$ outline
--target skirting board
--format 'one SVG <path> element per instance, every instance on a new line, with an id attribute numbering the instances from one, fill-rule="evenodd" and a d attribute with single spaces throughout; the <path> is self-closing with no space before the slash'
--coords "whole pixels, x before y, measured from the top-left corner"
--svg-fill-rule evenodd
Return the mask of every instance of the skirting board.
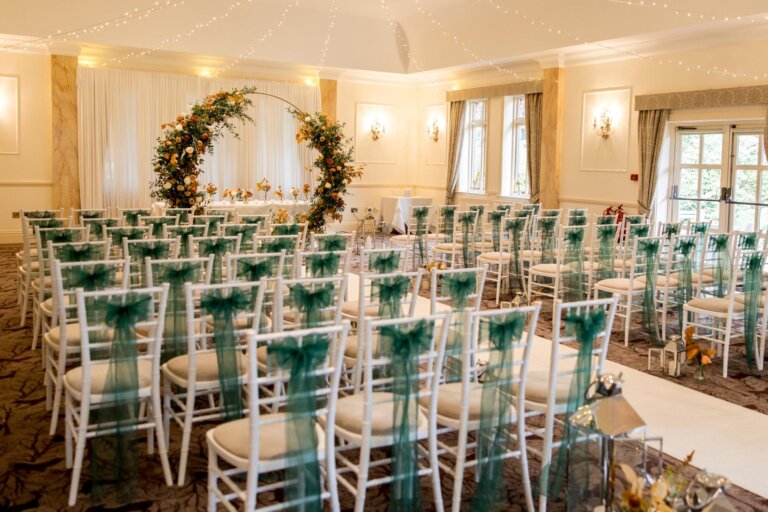
<path id="1" fill-rule="evenodd" d="M 0 230 L 0 244 L 23 244 L 23 239 L 21 230 Z"/>

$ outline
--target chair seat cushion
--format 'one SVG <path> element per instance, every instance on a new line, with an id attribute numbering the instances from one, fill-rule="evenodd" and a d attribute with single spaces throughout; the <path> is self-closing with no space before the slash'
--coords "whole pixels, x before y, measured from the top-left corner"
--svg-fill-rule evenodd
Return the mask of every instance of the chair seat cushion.
<path id="1" fill-rule="evenodd" d="M 598 281 L 595 285 L 601 288 L 606 289 L 624 291 L 632 290 L 636 291 L 644 289 L 645 285 L 644 283 L 637 280 L 632 281 L 632 280 L 625 278 L 612 278 Z"/>
<path id="2" fill-rule="evenodd" d="M 677 286 L 679 280 L 674 276 L 670 275 L 669 279 L 659 274 L 656 278 L 656 287 L 672 286 L 671 287 Z M 638 276 L 637 280 L 645 285 L 646 280 L 646 276 Z"/>
<path id="3" fill-rule="evenodd" d="M 400 235 L 391 236 L 390 241 L 396 243 L 407 243 L 415 241 L 416 237 L 415 235 L 411 234 L 404 234 Z"/>
<path id="4" fill-rule="evenodd" d="M 504 261 L 510 261 L 513 257 L 512 253 L 504 252 L 492 251 L 490 252 L 485 252 L 479 255 L 478 258 L 479 260 L 489 262 L 498 262 L 500 259 Z"/>
<path id="5" fill-rule="evenodd" d="M 79 346 L 81 342 L 81 331 L 79 322 L 75 322 L 71 323 L 67 323 L 64 330 L 66 341 L 68 347 L 75 346 Z M 52 345 L 59 346 L 61 342 L 61 324 L 60 324 L 49 329 L 46 336 Z M 114 331 L 111 328 L 107 333 L 108 338 L 112 339 Z M 93 337 L 93 332 L 89 335 Z"/>
<path id="6" fill-rule="evenodd" d="M 565 266 L 554 263 L 550 263 L 546 264 L 538 264 L 534 265 L 530 268 L 530 272 L 536 273 L 549 274 L 554 275 L 561 271 L 565 270 Z"/>
<path id="7" fill-rule="evenodd" d="M 359 344 L 359 336 L 355 335 L 349 335 L 347 339 L 345 346 L 345 356 L 351 358 L 357 358 L 360 347 Z"/>
<path id="8" fill-rule="evenodd" d="M 742 304 L 745 304 L 746 296 L 745 294 L 739 294 L 734 297 L 735 302 Z M 765 301 L 766 297 L 765 293 L 761 293 L 759 297 L 759 306 L 762 307 L 765 305 Z"/>
<path id="9" fill-rule="evenodd" d="M 287 450 L 286 435 L 287 428 L 284 420 L 285 414 L 281 413 L 274 414 L 263 414 L 258 417 L 262 424 L 259 429 L 259 460 L 274 460 L 285 456 Z M 226 451 L 239 458 L 246 459 L 250 458 L 250 418 L 243 418 L 238 420 L 230 421 L 217 426 L 212 429 L 212 435 L 216 443 Z M 316 424 L 316 429 L 318 441 L 318 450 L 323 449 L 325 436 L 321 427 Z"/>
<path id="10" fill-rule="evenodd" d="M 438 415 L 455 420 L 459 420 L 462 406 L 462 382 L 456 382 L 440 385 L 438 391 L 438 396 L 437 411 Z M 471 421 L 480 419 L 481 414 L 483 385 L 478 383 L 470 383 L 469 390 L 469 404 L 468 419 Z M 424 407 L 428 407 L 430 396 L 420 397 L 420 404 Z"/>
<path id="11" fill-rule="evenodd" d="M 342 313 L 347 316 L 357 318 L 359 313 L 359 308 L 360 306 L 359 301 L 354 300 L 352 301 L 347 301 L 342 304 Z M 378 316 L 379 306 L 373 304 L 369 304 L 365 306 L 365 317 L 374 317 Z"/>
<path id="12" fill-rule="evenodd" d="M 204 352 L 202 353 L 197 353 L 195 359 L 196 372 L 195 377 L 196 382 L 206 382 L 215 381 L 219 379 L 217 352 Z M 184 380 L 188 380 L 190 370 L 189 365 L 189 355 L 182 355 L 171 359 L 164 365 L 165 369 L 174 375 Z M 247 371 L 248 360 L 241 352 L 237 352 L 238 368 L 238 375 L 244 375 Z"/>
<path id="13" fill-rule="evenodd" d="M 728 313 L 729 299 L 725 298 L 708 297 L 706 298 L 694 298 L 685 305 L 688 307 L 700 310 L 709 311 L 716 313 Z M 733 308 L 733 312 L 744 312 L 744 304 L 734 299 Z"/>
<path id="14" fill-rule="evenodd" d="M 548 394 L 550 374 L 546 371 L 529 371 L 527 377 L 525 391 L 525 401 L 546 404 L 548 398 Z M 556 382 L 555 399 L 555 404 L 563 404 L 567 403 L 569 397 L 571 380 L 572 376 L 568 374 L 559 377 Z"/>
<path id="15" fill-rule="evenodd" d="M 91 393 L 98 396 L 104 392 L 110 367 L 110 361 L 98 361 L 91 363 Z M 151 385 L 152 373 L 152 363 L 148 360 L 140 360 L 137 362 L 138 370 L 138 384 L 139 388 L 147 388 Z M 68 371 L 64 377 L 65 384 L 69 387 L 81 393 L 83 389 L 83 370 L 81 366 Z"/>
<path id="16" fill-rule="evenodd" d="M 430 233 L 427 235 L 427 239 L 431 241 L 442 241 L 446 240 L 447 237 L 448 236 L 442 233 Z"/>
<path id="17" fill-rule="evenodd" d="M 442 243 L 439 243 L 434 246 L 434 250 L 441 252 L 445 252 L 460 251 L 462 247 L 462 244 L 457 242 L 446 242 Z"/>
<path id="18" fill-rule="evenodd" d="M 539 250 L 535 250 L 525 249 L 521 251 L 521 255 L 523 258 L 532 259 L 536 259 L 541 257 L 543 252 Z"/>
<path id="19" fill-rule="evenodd" d="M 29 265 L 25 264 L 21 265 L 18 270 L 25 273 L 29 270 L 30 266 L 32 270 L 34 272 L 40 271 L 39 270 L 39 261 L 32 261 Z"/>
<path id="20" fill-rule="evenodd" d="M 355 434 L 362 434 L 365 409 L 366 393 L 361 393 L 341 398 L 337 401 L 336 420 L 336 426 L 342 429 Z M 371 433 L 377 436 L 388 435 L 392 434 L 394 418 L 394 394 L 386 392 L 373 392 L 370 397 L 373 402 L 371 416 Z M 419 424 L 419 429 L 425 428 L 428 420 L 413 403 L 413 418 L 418 410 Z"/>

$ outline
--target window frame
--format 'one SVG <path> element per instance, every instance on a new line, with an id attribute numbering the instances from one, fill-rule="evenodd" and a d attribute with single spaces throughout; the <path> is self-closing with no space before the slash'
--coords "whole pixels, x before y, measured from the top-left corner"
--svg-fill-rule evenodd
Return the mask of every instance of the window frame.
<path id="1" fill-rule="evenodd" d="M 530 185 L 527 181 L 528 175 L 527 157 L 521 169 L 517 167 L 521 141 L 518 137 L 518 131 L 522 128 L 526 131 L 525 100 L 525 95 L 504 96 L 504 129 L 502 143 L 502 188 L 502 196 L 517 199 L 530 199 Z M 515 190 L 514 184 L 519 178 L 521 171 L 526 179 L 527 191 L 523 193 Z M 527 150 L 527 133 L 526 135 L 526 152 Z"/>
<path id="2" fill-rule="evenodd" d="M 459 192 L 466 194 L 475 194 L 482 195 L 486 193 L 487 179 L 488 131 L 489 98 L 480 98 L 478 99 L 467 100 L 462 127 L 464 134 L 462 146 L 462 153 L 459 171 Z M 476 189 L 471 187 L 472 178 L 470 168 L 475 155 L 472 140 L 473 131 L 477 129 L 481 129 L 483 134 L 481 160 L 481 177 L 482 175 L 481 187 Z M 474 119 L 474 110 L 479 102 L 484 104 L 484 114 L 481 120 Z"/>

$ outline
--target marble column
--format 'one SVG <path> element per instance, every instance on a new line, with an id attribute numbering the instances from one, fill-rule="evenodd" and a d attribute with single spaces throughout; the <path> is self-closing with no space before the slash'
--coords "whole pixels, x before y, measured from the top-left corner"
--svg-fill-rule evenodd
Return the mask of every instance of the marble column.
<path id="1" fill-rule="evenodd" d="M 80 201 L 78 158 L 77 100 L 76 76 L 78 61 L 77 56 L 51 55 L 52 122 L 52 195 L 54 208 L 80 208 Z"/>
<path id="2" fill-rule="evenodd" d="M 564 68 L 548 68 L 543 70 L 542 125 L 541 154 L 540 199 L 544 208 L 557 208 L 559 204 L 561 162 L 563 139 Z"/>
<path id="3" fill-rule="evenodd" d="M 336 121 L 337 107 L 337 80 L 320 79 L 319 82 L 321 97 L 321 111 L 328 115 L 332 121 Z"/>

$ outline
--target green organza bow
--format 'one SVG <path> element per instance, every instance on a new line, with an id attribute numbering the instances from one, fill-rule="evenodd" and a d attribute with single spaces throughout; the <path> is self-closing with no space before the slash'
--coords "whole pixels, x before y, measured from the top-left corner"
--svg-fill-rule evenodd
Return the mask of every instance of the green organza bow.
<path id="1" fill-rule="evenodd" d="M 610 216 L 602 215 L 604 216 L 598 216 L 596 224 L 599 225 L 605 225 L 614 224 L 615 220 L 615 216 Z"/>
<path id="2" fill-rule="evenodd" d="M 488 217 L 491 223 L 492 229 L 492 243 L 493 251 L 500 252 L 500 244 L 501 222 L 504 217 L 505 217 L 506 213 L 504 210 L 499 210 L 497 211 L 489 212 Z"/>
<path id="3" fill-rule="evenodd" d="M 145 234 L 144 230 L 137 228 L 127 227 L 129 228 L 120 228 L 112 230 L 111 233 L 112 244 L 122 250 L 123 242 L 124 239 L 132 240 L 136 240 L 143 239 Z"/>
<path id="4" fill-rule="evenodd" d="M 229 225 L 225 227 L 224 235 L 229 236 L 234 236 L 241 235 L 241 251 L 250 251 L 253 247 L 253 237 L 256 233 L 258 229 L 258 226 L 251 224 L 242 224 L 238 225 Z"/>
<path id="5" fill-rule="evenodd" d="M 310 276 L 315 278 L 332 277 L 338 273 L 341 254 L 337 253 L 327 252 L 325 253 L 315 253 L 307 255 L 306 260 L 306 264 L 307 270 Z"/>
<path id="6" fill-rule="evenodd" d="M 116 278 L 116 267 L 103 264 L 97 264 L 86 266 L 75 266 L 66 269 L 64 277 L 66 281 L 66 285 L 68 289 L 73 289 L 81 288 L 85 291 L 101 291 L 115 286 Z"/>
<path id="7" fill-rule="evenodd" d="M 241 357 L 242 353 L 238 343 L 238 336 L 235 330 L 237 314 L 247 311 L 251 305 L 251 301 L 246 293 L 237 289 L 229 289 L 229 294 L 218 289 L 204 294 L 201 300 L 201 309 L 213 317 L 214 331 L 214 340 L 218 366 L 219 380 L 221 388 L 221 411 L 226 421 L 242 417 L 242 399 L 240 379 Z"/>
<path id="8" fill-rule="evenodd" d="M 58 248 L 57 253 L 58 259 L 63 262 L 83 262 L 101 259 L 104 258 L 103 246 L 91 245 L 83 245 L 67 244 Z"/>
<path id="9" fill-rule="evenodd" d="M 163 226 L 171 226 L 176 224 L 176 219 L 172 217 L 162 217 L 160 218 L 145 219 L 145 224 L 151 227 L 150 234 L 153 239 L 162 238 L 163 234 Z"/>
<path id="10" fill-rule="evenodd" d="M 638 252 L 642 257 L 645 264 L 645 277 L 643 301 L 643 324 L 646 331 L 650 335 L 651 344 L 657 346 L 664 345 L 660 336 L 658 322 L 658 317 L 656 309 L 656 287 L 658 264 L 658 260 L 660 245 L 658 240 L 642 240 L 638 242 Z"/>
<path id="11" fill-rule="evenodd" d="M 476 220 L 476 214 L 472 212 L 459 213 L 458 221 L 462 228 L 462 256 L 463 268 L 473 268 L 475 264 L 474 260 L 475 256 L 473 246 L 474 231 Z"/>
<path id="12" fill-rule="evenodd" d="M 419 260 L 419 266 L 424 265 L 426 257 L 426 222 L 429 215 L 429 207 L 417 207 L 419 208 L 414 208 L 412 214 L 416 221 L 415 232 L 415 241 L 418 248 Z"/>
<path id="13" fill-rule="evenodd" d="M 573 455 L 578 436 L 578 432 L 573 429 L 569 420 L 573 414 L 585 401 L 585 394 L 592 378 L 593 350 L 595 338 L 606 327 L 606 314 L 602 309 L 597 309 L 587 313 L 577 314 L 569 314 L 566 318 L 566 332 L 574 333 L 579 344 L 576 364 L 570 385 L 566 409 L 562 444 L 550 468 L 543 468 L 542 475 L 541 487 L 549 497 L 556 498 L 559 494 L 566 476 L 575 463 Z M 568 489 L 573 489 L 579 486 L 571 484 Z M 569 506 L 574 506 L 569 500 Z M 574 472 L 571 478 L 575 478 Z"/>
<path id="14" fill-rule="evenodd" d="M 614 257 L 616 237 L 616 227 L 612 225 L 603 225 L 597 227 L 596 237 L 598 242 L 598 254 L 597 281 L 614 277 Z"/>
<path id="15" fill-rule="evenodd" d="M 272 240 L 264 241 L 259 249 L 259 252 L 264 253 L 277 253 L 284 251 L 288 254 L 292 254 L 294 251 L 296 241 L 292 238 L 280 238 Z"/>
<path id="16" fill-rule="evenodd" d="M 140 209 L 138 210 L 123 210 L 122 215 L 124 220 L 129 226 L 134 227 L 138 226 L 140 216 L 149 216 L 151 212 L 148 210 Z"/>
<path id="17" fill-rule="evenodd" d="M 709 222 L 697 222 L 691 224 L 691 234 L 700 234 L 704 235 L 708 232 L 710 224 Z"/>
<path id="18" fill-rule="evenodd" d="M 584 300 L 586 292 L 584 285 L 583 273 L 584 259 L 583 243 L 585 231 L 582 227 L 566 229 L 563 237 L 566 247 L 564 262 L 563 281 L 565 302 L 572 302 Z"/>
<path id="19" fill-rule="evenodd" d="M 456 206 L 444 206 L 441 210 L 440 214 L 443 219 L 443 234 L 447 243 L 453 242 L 454 234 L 454 224 L 455 218 Z"/>
<path id="20" fill-rule="evenodd" d="M 40 219 L 55 218 L 57 212 L 53 211 L 40 210 L 36 211 L 24 211 L 24 217 L 31 219 Z"/>
<path id="21" fill-rule="evenodd" d="M 485 205 L 473 205 L 469 207 L 469 211 L 477 213 L 476 220 L 474 237 L 476 242 L 483 240 L 483 225 L 482 220 L 485 213 Z"/>
<path id="22" fill-rule="evenodd" d="M 55 244 L 62 243 L 68 243 L 75 242 L 80 240 L 79 232 L 68 228 L 53 228 L 55 229 L 43 230 L 40 231 L 42 247 L 47 247 L 48 242 L 51 242 Z"/>
<path id="23" fill-rule="evenodd" d="M 80 211 L 79 214 L 81 220 L 90 219 L 97 219 L 103 217 L 104 213 L 105 212 L 99 211 Z"/>
<path id="24" fill-rule="evenodd" d="M 744 284 L 745 302 L 744 323 L 745 349 L 749 372 L 754 375 L 758 374 L 755 365 L 756 360 L 758 313 L 759 313 L 762 290 L 763 254 L 759 252 L 748 255 L 744 275 Z"/>
<path id="25" fill-rule="evenodd" d="M 378 315 L 383 318 L 396 318 L 402 315 L 401 305 L 407 294 L 410 286 L 410 279 L 406 276 L 401 275 L 382 279 L 376 285 L 376 293 L 378 294 L 379 306 Z"/>
<path id="26" fill-rule="evenodd" d="M 117 227 L 117 219 L 101 218 L 97 219 L 84 219 L 83 225 L 88 228 L 90 235 L 100 239 L 105 237 L 107 228 Z"/>
<path id="27" fill-rule="evenodd" d="M 43 229 L 52 228 L 60 228 L 63 226 L 63 222 L 61 220 L 53 218 L 32 218 L 27 221 L 30 227 L 35 227 Z"/>
<path id="28" fill-rule="evenodd" d="M 541 263 L 553 263 L 555 259 L 554 248 L 554 234 L 557 218 L 555 217 L 544 217 L 539 219 L 538 224 L 539 234 L 541 245 Z"/>
<path id="29" fill-rule="evenodd" d="M 333 302 L 335 295 L 335 288 L 332 282 L 326 284 L 318 285 L 313 288 L 308 288 L 301 284 L 294 284 L 289 286 L 289 304 L 296 308 L 301 314 L 303 318 L 302 327 L 307 328 L 318 326 L 322 320 L 323 309 L 329 307 Z"/>
<path id="30" fill-rule="evenodd" d="M 256 282 L 263 278 L 272 278 L 277 277 L 275 274 L 276 262 L 266 259 L 259 261 L 251 261 L 240 259 L 237 264 L 237 277 L 247 281 Z"/>
<path id="31" fill-rule="evenodd" d="M 371 255 L 369 261 L 369 268 L 375 272 L 381 274 L 393 273 L 398 269 L 400 261 L 400 253 L 396 251 L 390 251 Z"/>
<path id="32" fill-rule="evenodd" d="M 180 261 L 163 263 L 157 271 L 157 283 L 169 283 L 169 293 L 166 311 L 162 357 L 163 362 L 178 356 L 187 355 L 187 339 L 185 283 L 199 283 L 201 271 L 201 263 L 197 262 Z"/>
<path id="33" fill-rule="evenodd" d="M 629 215 L 624 217 L 625 220 L 627 224 L 643 224 L 645 221 L 645 217 L 642 215 Z"/>
<path id="34" fill-rule="evenodd" d="M 247 215 L 240 217 L 240 221 L 245 224 L 255 225 L 259 227 L 263 228 L 266 222 L 266 217 L 258 215 Z"/>
<path id="35" fill-rule="evenodd" d="M 681 264 L 677 274 L 677 291 L 678 319 L 681 332 L 683 328 L 684 311 L 683 306 L 693 298 L 693 277 L 693 262 L 695 258 L 694 253 L 697 246 L 697 237 L 682 237 L 677 239 L 675 246 L 675 254 L 679 255 L 681 259 Z"/>
<path id="36" fill-rule="evenodd" d="M 628 237 L 628 241 L 634 240 L 634 238 L 644 238 L 648 236 L 650 232 L 650 226 L 646 224 L 634 224 L 630 226 Z"/>
<path id="37" fill-rule="evenodd" d="M 225 222 L 226 215 L 221 216 L 215 216 L 197 217 L 193 217 L 193 224 L 198 225 L 207 225 L 208 231 L 209 236 L 217 232 L 218 228 L 220 224 Z"/>
<path id="38" fill-rule="evenodd" d="M 205 226 L 194 225 L 192 226 L 173 226 L 167 235 L 171 236 L 178 237 L 180 245 L 179 251 L 179 255 L 181 258 L 185 258 L 189 257 L 189 240 L 193 237 L 203 237 L 205 233 Z"/>
<path id="39" fill-rule="evenodd" d="M 278 225 L 274 225 L 272 231 L 272 235 L 295 235 L 300 233 L 300 229 L 298 224 L 282 224 Z"/>
<path id="40" fill-rule="evenodd" d="M 571 215 L 568 219 L 568 226 L 585 226 L 587 223 L 587 219 L 585 215 L 581 214 L 577 214 L 575 215 Z"/>
<path id="41" fill-rule="evenodd" d="M 749 233 L 744 233 L 740 234 L 738 239 L 737 248 L 741 250 L 756 250 L 757 248 L 758 233 L 754 232 Z"/>
<path id="42" fill-rule="evenodd" d="M 156 241 L 149 241 L 141 243 L 129 245 L 129 256 L 137 261 L 139 268 L 139 278 L 140 282 L 133 284 L 140 285 L 146 285 L 147 281 L 145 260 L 148 258 L 155 260 L 169 258 L 171 253 L 171 242 L 162 240 Z"/>
<path id="43" fill-rule="evenodd" d="M 287 457 L 285 501 L 289 503 L 298 502 L 297 506 L 291 506 L 290 510 L 305 511 L 313 510 L 322 511 L 322 492 L 320 467 L 317 456 L 318 442 L 316 423 L 317 400 L 315 395 L 317 380 L 312 373 L 327 357 L 330 342 L 327 336 L 310 335 L 304 338 L 301 347 L 292 336 L 268 346 L 268 356 L 276 363 L 277 367 L 290 370 L 290 378 L 287 388 L 286 459 Z"/>
<path id="44" fill-rule="evenodd" d="M 526 225 L 526 216 L 506 220 L 505 228 L 511 242 L 512 255 L 511 264 L 508 275 L 508 288 L 511 292 L 514 288 L 521 292 L 525 290 L 523 279 L 523 275 L 520 258 L 520 252 L 523 242 L 524 229 Z M 512 287 L 514 282 L 517 286 L 516 288 Z"/>
<path id="45" fill-rule="evenodd" d="M 505 215 L 509 215 L 512 209 L 512 205 L 506 204 L 501 204 L 496 206 L 496 210 L 505 212 Z"/>
<path id="46" fill-rule="evenodd" d="M 120 502 L 127 502 L 135 493 L 138 474 L 138 432 L 135 428 L 139 415 L 138 349 L 134 330 L 137 322 L 149 320 L 153 311 L 151 296 L 128 294 L 118 298 L 94 299 L 91 303 L 107 326 L 114 329 L 114 339 L 112 343 L 108 369 L 99 408 L 91 413 L 98 429 L 113 430 L 112 434 L 101 435 L 94 437 L 91 452 L 91 477 L 94 495 L 98 500 L 108 487 L 115 486 Z"/>
<path id="47" fill-rule="evenodd" d="M 717 297 L 724 297 L 729 289 L 731 273 L 731 261 L 729 249 L 729 234 L 715 234 L 710 237 L 709 242 L 709 249 L 715 253 L 715 257 L 714 280 L 715 288 L 714 292 Z"/>
<path id="48" fill-rule="evenodd" d="M 211 282 L 217 284 L 222 282 L 223 257 L 228 252 L 234 252 L 236 242 L 232 239 L 219 237 L 213 237 L 199 240 L 199 253 L 201 257 L 207 257 L 213 254 L 214 260 Z"/>
<path id="49" fill-rule="evenodd" d="M 526 315 L 518 312 L 514 312 L 503 315 L 493 316 L 481 324 L 481 332 L 485 332 L 491 349 L 483 381 L 481 402 L 480 425 L 477 436 L 477 488 L 471 503 L 471 511 L 486 512 L 505 509 L 508 505 L 507 501 L 506 482 L 503 475 L 504 457 L 512 440 L 508 430 L 508 426 L 513 408 L 513 396 L 511 392 L 514 381 L 514 343 L 519 340 L 526 322 Z"/>
<path id="50" fill-rule="evenodd" d="M 446 380 L 451 383 L 461 379 L 461 371 L 463 359 L 463 340 L 465 333 L 465 321 L 468 314 L 467 308 L 470 296 L 476 292 L 477 286 L 477 274 L 473 271 L 442 275 L 442 294 L 451 298 L 451 313 L 449 323 L 449 332 L 445 348 L 446 362 Z"/>
<path id="51" fill-rule="evenodd" d="M 390 510 L 394 512 L 408 512 L 421 509 L 419 486 L 418 444 L 415 440 L 414 432 L 418 427 L 418 397 L 419 393 L 418 378 L 418 356 L 425 351 L 430 349 L 434 325 L 422 320 L 415 323 L 411 328 L 391 326 L 382 327 L 380 333 L 382 351 L 391 358 L 390 372 L 393 378 L 392 389 L 394 403 L 393 416 L 392 476 Z"/>
<path id="52" fill-rule="evenodd" d="M 346 250 L 347 238 L 342 235 L 334 234 L 336 235 L 329 235 L 318 239 L 318 250 L 322 252 L 327 252 L 342 251 Z"/>
<path id="53" fill-rule="evenodd" d="M 662 235 L 666 237 L 668 241 L 674 236 L 678 235 L 681 227 L 680 223 L 669 223 L 664 226 Z"/>
<path id="54" fill-rule="evenodd" d="M 165 216 L 178 216 L 179 222 L 182 223 L 187 223 L 189 219 L 189 215 L 191 214 L 190 210 L 185 208 L 172 208 L 165 211 Z"/>

